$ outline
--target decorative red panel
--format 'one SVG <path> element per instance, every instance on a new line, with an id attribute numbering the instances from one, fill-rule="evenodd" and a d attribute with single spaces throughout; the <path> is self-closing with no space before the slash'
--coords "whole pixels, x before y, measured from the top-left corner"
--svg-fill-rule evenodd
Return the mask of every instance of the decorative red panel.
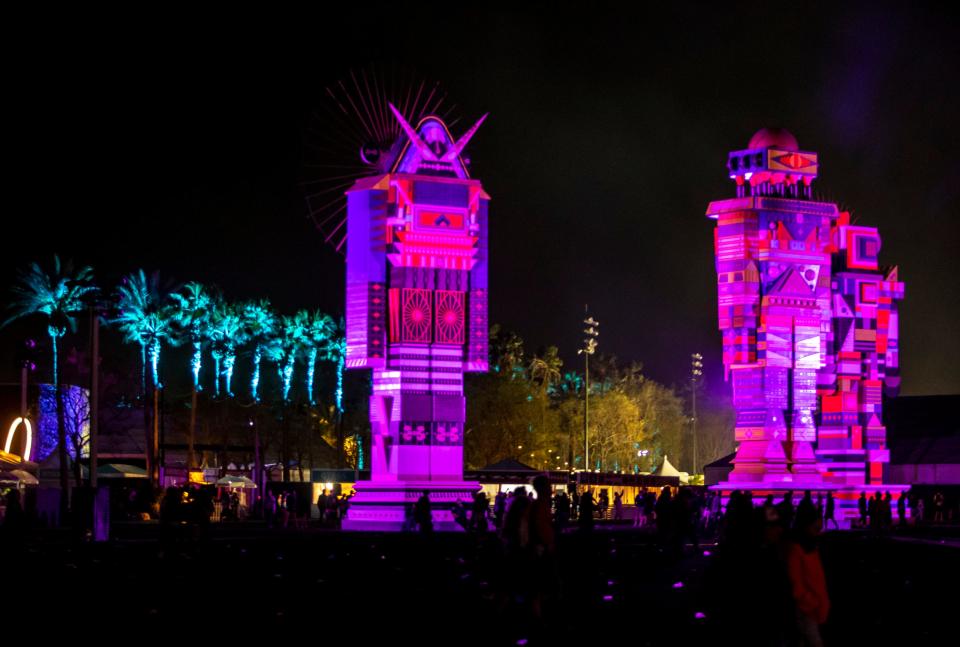
<path id="1" fill-rule="evenodd" d="M 464 293 L 459 291 L 436 290 L 436 308 L 435 339 L 436 343 L 462 345 L 464 341 L 465 318 L 464 313 Z"/>
<path id="2" fill-rule="evenodd" d="M 402 341 L 409 342 L 429 343 L 431 339 L 431 331 L 432 309 L 430 290 L 422 289 L 403 288 L 402 293 Z"/>
<path id="3" fill-rule="evenodd" d="M 390 288 L 388 292 L 389 300 L 389 324 L 390 342 L 395 343 L 401 340 L 400 329 L 401 331 L 400 303 L 401 299 L 400 294 L 400 288 Z"/>

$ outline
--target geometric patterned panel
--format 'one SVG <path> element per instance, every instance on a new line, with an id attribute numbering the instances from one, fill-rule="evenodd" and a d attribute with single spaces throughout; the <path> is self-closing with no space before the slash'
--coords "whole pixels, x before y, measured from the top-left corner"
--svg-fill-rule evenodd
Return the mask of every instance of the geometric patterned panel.
<path id="1" fill-rule="evenodd" d="M 847 267 L 853 269 L 878 270 L 878 256 L 880 249 L 880 238 L 875 228 L 869 227 L 857 227 L 849 226 L 845 228 L 846 237 L 845 244 L 847 252 Z"/>
<path id="2" fill-rule="evenodd" d="M 470 318 L 468 323 L 469 343 L 467 347 L 467 359 L 469 370 L 486 370 L 489 354 L 489 336 L 487 306 L 487 293 L 485 289 L 473 289 L 470 294 Z"/>
<path id="3" fill-rule="evenodd" d="M 402 340 L 408 342 L 430 343 L 431 339 L 431 327 L 432 311 L 430 290 L 422 289 L 404 288 L 402 292 L 401 318 Z"/>
<path id="4" fill-rule="evenodd" d="M 367 312 L 368 316 L 367 325 L 367 357 L 375 359 L 384 357 L 384 342 L 386 337 L 384 329 L 384 324 L 386 309 L 384 284 L 379 282 L 370 282 L 369 286 Z"/>
<path id="5" fill-rule="evenodd" d="M 402 422 L 400 430 L 399 439 L 400 445 L 424 445 L 429 444 L 429 434 L 431 423 L 428 421 L 414 421 L 410 422 Z"/>
<path id="6" fill-rule="evenodd" d="M 463 441 L 462 430 L 462 423 L 458 422 L 435 422 L 433 425 L 432 444 L 437 445 L 462 445 Z"/>
<path id="7" fill-rule="evenodd" d="M 465 318 L 464 313 L 464 293 L 460 291 L 436 290 L 435 295 L 436 308 L 435 313 L 435 343 L 462 345 L 464 341 Z"/>

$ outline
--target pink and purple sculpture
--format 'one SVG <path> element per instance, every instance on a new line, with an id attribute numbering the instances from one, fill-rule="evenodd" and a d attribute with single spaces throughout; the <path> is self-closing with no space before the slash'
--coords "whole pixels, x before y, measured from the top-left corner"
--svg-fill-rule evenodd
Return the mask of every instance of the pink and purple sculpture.
<path id="1" fill-rule="evenodd" d="M 855 515 L 855 500 L 861 491 L 890 490 L 898 495 L 906 486 L 883 485 L 883 464 L 890 460 L 882 418 L 882 393 L 894 396 L 899 386 L 898 327 L 897 303 L 905 291 L 896 269 L 879 266 L 880 238 L 876 228 L 851 225 L 849 214 L 838 210 L 837 204 L 812 200 L 811 186 L 818 169 L 817 153 L 800 151 L 795 137 L 783 130 L 760 130 L 745 149 L 728 154 L 729 177 L 736 182 L 737 198 L 709 203 L 707 216 L 716 220 L 715 250 L 725 378 L 732 383 L 737 451 L 729 481 L 717 487 L 722 490 L 743 489 L 759 494 L 803 489 L 836 491 L 838 514 Z"/>
<path id="2" fill-rule="evenodd" d="M 371 479 L 358 483 L 343 528 L 351 530 L 402 530 L 412 507 L 425 491 L 430 497 L 434 529 L 457 530 L 450 508 L 457 500 L 470 501 L 480 484 L 463 480 L 463 447 L 465 412 L 463 373 L 488 370 L 487 270 L 488 198 L 479 181 L 471 178 L 461 154 L 486 115 L 455 142 L 442 120 L 429 115 L 413 128 L 393 105 L 389 106 L 405 134 L 392 146 L 385 173 L 359 180 L 347 191 L 346 368 L 373 370 L 373 392 L 370 398 L 371 444 Z"/>

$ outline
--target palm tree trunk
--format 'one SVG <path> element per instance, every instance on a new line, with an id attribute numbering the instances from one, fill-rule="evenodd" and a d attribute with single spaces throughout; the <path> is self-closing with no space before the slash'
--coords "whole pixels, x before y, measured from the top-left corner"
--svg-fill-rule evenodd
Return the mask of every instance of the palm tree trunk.
<path id="1" fill-rule="evenodd" d="M 266 502 L 265 485 L 263 477 L 262 452 L 259 431 L 259 418 L 254 412 L 254 479 L 261 497 L 261 515 L 265 515 L 265 506 Z"/>
<path id="2" fill-rule="evenodd" d="M 290 479 L 288 441 L 288 420 L 286 403 L 282 404 L 283 412 L 281 422 L 281 448 L 282 472 L 282 477 L 284 482 L 288 482 Z"/>
<path id="3" fill-rule="evenodd" d="M 253 363 L 253 373 L 251 379 L 251 393 L 254 401 L 259 402 L 260 400 L 258 389 L 259 385 L 262 351 L 261 345 L 257 343 L 254 348 Z"/>
<path id="4" fill-rule="evenodd" d="M 146 344 L 141 343 L 141 358 L 142 362 L 141 367 L 142 399 L 144 427 L 144 451 L 147 475 L 152 475 L 154 458 L 152 454 L 152 430 L 150 408 L 148 396 L 148 388 L 146 376 L 147 372 L 147 357 Z"/>
<path id="5" fill-rule="evenodd" d="M 146 372 L 147 368 L 146 351 L 146 345 L 142 343 L 140 344 L 141 356 L 141 389 L 142 397 L 145 399 L 147 395 L 147 389 Z"/>
<path id="6" fill-rule="evenodd" d="M 288 401 L 294 365 L 295 357 L 293 353 L 291 352 L 288 359 L 284 363 L 281 376 L 283 393 L 282 393 L 284 404 Z"/>
<path id="7" fill-rule="evenodd" d="M 279 450 L 282 467 L 282 478 L 284 482 L 289 481 L 289 471 L 288 448 L 287 440 L 288 424 L 286 393 L 284 385 L 286 381 L 284 378 L 285 374 L 284 364 L 277 363 L 277 370 L 281 383 L 282 391 L 280 428 L 280 445 Z"/>
<path id="8" fill-rule="evenodd" d="M 313 396 L 314 391 L 313 387 L 314 383 L 315 366 L 316 362 L 317 352 L 317 348 L 311 348 L 308 352 L 307 358 L 306 377 L 306 385 L 308 401 L 313 406 L 316 402 Z"/>
<path id="9" fill-rule="evenodd" d="M 335 396 L 336 414 L 337 450 L 338 467 L 343 467 L 346 463 L 344 447 L 343 412 L 343 379 L 345 367 L 345 352 L 342 348 L 338 354 L 337 365 L 337 379 Z M 359 463 L 359 453 L 358 455 L 358 465 Z"/>
<path id="10" fill-rule="evenodd" d="M 193 377 L 193 383 L 191 393 L 191 408 L 188 435 L 188 441 L 187 464 L 188 472 L 187 477 L 189 481 L 189 469 L 196 467 L 195 444 L 196 420 L 196 413 L 198 404 L 197 395 L 200 388 L 199 379 L 200 370 L 202 365 L 202 347 L 201 342 L 197 337 L 198 333 L 195 333 L 195 339 L 193 342 L 193 355 L 191 361 L 191 369 Z"/>
<path id="11" fill-rule="evenodd" d="M 219 353 L 214 353 L 212 356 L 214 363 L 215 382 L 214 389 L 214 396 L 219 398 L 220 392 L 220 382 L 221 362 L 221 358 Z"/>
<path id="12" fill-rule="evenodd" d="M 155 488 L 160 484 L 159 465 L 159 403 L 160 387 L 155 385 L 153 393 L 153 422 L 151 442 L 151 451 L 153 458 L 153 462 L 151 474 L 151 479 Z"/>
<path id="13" fill-rule="evenodd" d="M 196 416 L 197 404 L 197 386 L 196 382 L 193 386 L 191 394 L 191 407 L 188 440 L 188 445 L 187 462 L 188 470 L 196 465 L 194 449 L 195 441 Z"/>
<path id="14" fill-rule="evenodd" d="M 163 387 L 162 386 L 159 379 L 159 365 L 161 350 L 161 343 L 159 339 L 154 339 L 151 344 L 150 353 L 151 369 L 154 389 Z"/>
<path id="15" fill-rule="evenodd" d="M 236 355 L 235 350 L 231 349 L 226 353 L 224 360 L 224 372 L 226 393 L 228 397 L 232 397 L 234 395 L 232 391 L 232 378 L 234 370 L 235 360 Z"/>
<path id="16" fill-rule="evenodd" d="M 193 355 L 191 361 L 191 368 L 193 379 L 194 389 L 199 391 L 199 375 L 202 364 L 202 352 L 201 341 L 193 341 Z"/>
<path id="17" fill-rule="evenodd" d="M 335 397 L 336 408 L 339 416 L 342 417 L 343 409 L 343 382 L 345 367 L 345 352 L 341 351 L 338 355 L 337 366 L 337 377 Z"/>
<path id="18" fill-rule="evenodd" d="M 59 471 L 60 487 L 61 491 L 60 500 L 60 525 L 66 524 L 69 511 L 69 479 L 68 460 L 64 405 L 60 387 L 59 354 L 59 337 L 55 332 L 51 337 L 52 345 L 53 379 L 57 424 Z"/>
<path id="19" fill-rule="evenodd" d="M 336 414 L 336 422 L 335 427 L 336 431 L 337 467 L 342 468 L 346 466 L 345 441 L 343 426 L 343 417 L 342 412 L 338 410 Z"/>

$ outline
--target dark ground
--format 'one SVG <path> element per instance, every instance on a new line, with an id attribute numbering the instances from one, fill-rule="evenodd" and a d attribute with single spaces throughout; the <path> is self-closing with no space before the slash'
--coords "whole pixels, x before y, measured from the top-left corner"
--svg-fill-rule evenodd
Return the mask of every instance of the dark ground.
<path id="1" fill-rule="evenodd" d="M 103 545 L 71 543 L 66 535 L 48 535 L 4 548 L 4 636 L 44 637 L 61 631 L 94 637 L 94 644 L 142 643 L 168 634 L 191 643 L 226 644 L 255 637 L 308 638 L 321 645 L 334 639 L 337 645 L 370 644 L 382 634 L 398 645 L 629 644 L 749 644 L 765 642 L 757 610 L 770 593 L 755 586 L 750 565 L 732 562 L 714 545 L 687 546 L 683 557 L 676 561 L 658 549 L 650 536 L 637 531 L 600 529 L 586 540 L 575 534 L 564 535 L 559 548 L 562 595 L 547 615 L 546 628 L 537 629 L 498 594 L 499 572 L 493 535 L 482 541 L 465 535 L 372 535 L 319 531 L 272 531 L 250 527 L 216 527 L 208 540 L 162 545 L 156 538 L 156 526 L 120 530 L 122 538 Z M 823 634 L 828 644 L 891 644 L 903 641 L 956 640 L 958 611 L 955 591 L 960 573 L 960 541 L 871 537 L 861 533 L 827 533 L 821 546 L 834 610 Z"/>

